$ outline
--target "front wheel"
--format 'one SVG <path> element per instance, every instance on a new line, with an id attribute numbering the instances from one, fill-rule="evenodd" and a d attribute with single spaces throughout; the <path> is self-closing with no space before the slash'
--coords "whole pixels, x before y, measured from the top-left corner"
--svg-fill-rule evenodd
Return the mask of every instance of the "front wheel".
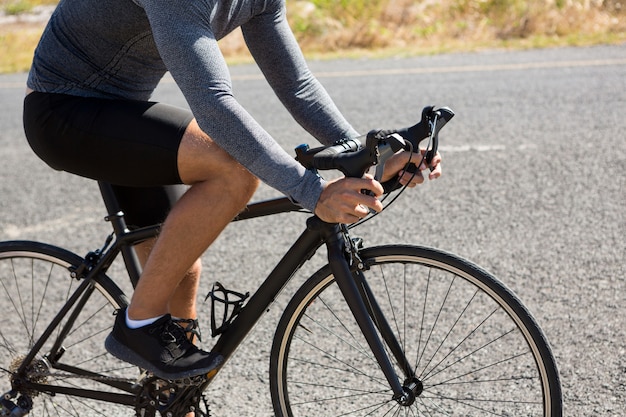
<path id="1" fill-rule="evenodd" d="M 368 269 L 363 273 L 419 382 L 419 390 L 414 390 L 414 401 L 402 404 L 392 398 L 393 394 L 344 300 L 328 265 L 315 273 L 297 292 L 287 307 L 278 325 L 271 352 L 270 373 L 271 395 L 277 417 L 342 416 L 388 416 L 395 415 L 430 416 L 529 416 L 560 417 L 562 413 L 561 389 L 555 361 L 546 338 L 534 319 L 516 296 L 492 275 L 463 259 L 434 249 L 410 246 L 385 246 L 361 250 L 361 256 Z M 401 384 L 406 385 L 411 382 L 396 365 Z"/>

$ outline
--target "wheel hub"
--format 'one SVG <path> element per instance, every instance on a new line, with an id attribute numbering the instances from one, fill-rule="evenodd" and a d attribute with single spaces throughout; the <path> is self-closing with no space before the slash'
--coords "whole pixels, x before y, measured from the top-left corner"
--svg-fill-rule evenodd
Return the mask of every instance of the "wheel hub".
<path id="1" fill-rule="evenodd" d="M 415 402 L 416 398 L 422 394 L 423 390 L 423 383 L 417 378 L 413 378 L 404 382 L 403 389 L 403 395 L 398 398 L 397 400 L 399 404 L 406 407 L 411 406 Z"/>

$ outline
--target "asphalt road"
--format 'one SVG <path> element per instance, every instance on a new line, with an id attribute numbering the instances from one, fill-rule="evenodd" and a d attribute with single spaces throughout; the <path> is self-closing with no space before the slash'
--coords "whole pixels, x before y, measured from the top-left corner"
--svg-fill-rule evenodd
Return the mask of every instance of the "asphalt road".
<path id="1" fill-rule="evenodd" d="M 626 298 L 624 258 L 626 254 L 626 45 L 513 52 L 489 52 L 377 60 L 344 60 L 311 62 L 312 68 L 358 131 L 405 126 L 417 121 L 422 107 L 429 104 L 449 105 L 458 114 L 441 134 L 444 176 L 411 192 L 392 206 L 386 214 L 358 230 L 368 243 L 408 242 L 438 247 L 466 257 L 496 274 L 527 303 L 550 339 L 562 375 L 566 416 L 622 416 L 626 410 Z M 91 181 L 51 170 L 30 152 L 21 128 L 21 104 L 26 74 L 0 75 L 0 239 L 36 239 L 63 246 L 81 254 L 100 245 L 108 231 L 96 185 Z M 238 290 L 252 290 L 295 238 L 303 219 L 302 215 L 281 216 L 231 225 L 205 256 L 204 287 L 216 279 Z M 267 373 L 271 336 L 289 287 L 248 339 L 210 390 L 214 415 L 272 416 Z M 303 142 L 313 142 L 286 113 L 253 66 L 232 67 L 236 96 L 287 150 Z M 156 94 L 157 99 L 185 105 L 173 82 L 166 78 Z M 275 191 L 263 186 L 254 199 L 277 195 Z"/>

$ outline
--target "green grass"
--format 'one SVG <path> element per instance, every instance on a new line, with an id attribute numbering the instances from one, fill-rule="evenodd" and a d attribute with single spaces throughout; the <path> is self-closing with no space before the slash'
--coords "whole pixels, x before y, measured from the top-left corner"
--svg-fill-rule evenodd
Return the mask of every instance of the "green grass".
<path id="1" fill-rule="evenodd" d="M 58 0 L 0 0 L 0 10 L 9 15 L 18 15 L 24 13 L 30 12 L 33 8 L 39 5 L 53 5 L 58 3 Z"/>
<path id="2" fill-rule="evenodd" d="M 287 0 L 289 21 L 305 53 L 311 57 L 411 55 L 489 48 L 526 48 L 623 42 L 626 38 L 626 0 L 352 0 Z M 24 71 L 28 69 L 33 51 L 43 27 L 43 23 L 0 25 L 0 72 Z M 9 15 L 18 15 L 29 11 L 39 4 L 55 4 L 56 0 L 0 0 L 0 10 Z M 250 61 L 243 43 L 235 37 L 222 43 L 225 55 L 231 62 Z"/>
<path id="3" fill-rule="evenodd" d="M 34 48 L 41 34 L 41 29 L 24 29 L 17 31 L 11 31 L 4 33 L 0 30 L 0 73 L 11 73 L 24 71 L 29 68 L 33 53 Z"/>
<path id="4" fill-rule="evenodd" d="M 18 15 L 24 13 L 31 12 L 33 5 L 27 1 L 16 1 L 8 4 L 4 7 L 4 10 L 7 15 Z"/>
<path id="5" fill-rule="evenodd" d="M 562 43 L 562 38 L 594 37 L 612 39 L 618 34 L 626 32 L 626 6 L 621 7 L 620 0 L 589 1 L 583 0 L 414 0 L 313 0 L 314 8 L 308 7 L 305 14 L 297 10 L 291 13 L 291 21 L 296 23 L 296 35 L 305 49 L 309 51 L 324 52 L 358 48 L 403 48 L 409 51 L 425 49 L 447 49 L 449 45 L 467 44 L 470 49 L 479 44 L 498 45 L 535 38 L 553 39 L 556 44 Z M 297 1 L 290 1 L 292 5 L 303 4 Z"/>

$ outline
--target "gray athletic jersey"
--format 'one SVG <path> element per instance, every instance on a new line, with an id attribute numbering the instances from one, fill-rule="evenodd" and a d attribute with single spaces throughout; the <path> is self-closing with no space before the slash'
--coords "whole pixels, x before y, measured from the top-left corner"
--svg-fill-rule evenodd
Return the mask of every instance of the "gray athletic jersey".
<path id="1" fill-rule="evenodd" d="M 236 28 L 241 27 L 249 50 L 274 91 L 295 119 L 312 135 L 324 144 L 358 135 L 340 113 L 322 86 L 310 72 L 286 20 L 284 0 L 62 0 L 53 14 L 37 47 L 27 85 L 36 91 L 93 97 L 147 100 L 166 71 L 170 72 L 184 95 L 201 128 L 224 149 L 264 182 L 287 195 L 307 209 L 314 210 L 324 182 L 316 175 L 305 170 L 287 153 L 269 135 L 234 98 L 229 72 L 216 42 Z"/>

